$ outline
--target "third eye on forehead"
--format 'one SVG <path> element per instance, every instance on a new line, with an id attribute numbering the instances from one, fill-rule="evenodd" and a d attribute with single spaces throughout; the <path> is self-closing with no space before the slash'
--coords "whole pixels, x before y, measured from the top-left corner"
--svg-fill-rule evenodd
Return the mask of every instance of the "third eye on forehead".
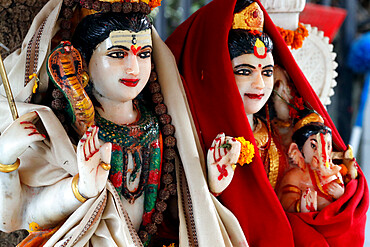
<path id="1" fill-rule="evenodd" d="M 151 29 L 147 29 L 139 32 L 133 32 L 126 30 L 124 30 L 112 31 L 107 39 L 106 47 L 107 49 L 111 49 L 115 47 L 123 48 L 124 47 L 128 49 L 126 50 L 130 50 L 133 45 L 134 49 L 139 49 L 148 47 L 152 47 Z"/>

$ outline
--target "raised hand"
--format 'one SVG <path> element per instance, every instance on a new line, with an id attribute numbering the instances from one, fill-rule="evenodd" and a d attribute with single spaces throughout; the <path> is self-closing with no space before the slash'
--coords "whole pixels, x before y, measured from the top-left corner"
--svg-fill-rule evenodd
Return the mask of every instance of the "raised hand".
<path id="1" fill-rule="evenodd" d="M 313 212 L 317 211 L 317 192 L 312 190 L 309 188 L 307 188 L 306 191 L 303 192 L 301 198 L 301 208 L 300 206 L 301 212 Z"/>
<path id="2" fill-rule="evenodd" d="M 230 183 L 234 175 L 235 163 L 237 163 L 240 153 L 241 147 L 241 143 L 236 140 L 235 138 L 227 136 L 223 133 L 219 133 L 214 140 L 211 147 L 208 151 L 207 157 L 208 179 L 210 189 L 212 193 L 218 194 L 222 192 Z"/>
<path id="3" fill-rule="evenodd" d="M 5 164 L 13 164 L 21 154 L 25 152 L 28 147 L 34 142 L 44 140 L 45 136 L 39 133 L 34 124 L 39 118 L 37 112 L 30 112 L 23 115 L 17 119 L 4 131 L 0 137 L 0 163 Z"/>
<path id="4" fill-rule="evenodd" d="M 83 136 L 79 142 L 77 148 L 77 154 L 79 174 L 79 180 L 78 187 L 79 191 L 85 198 L 89 198 L 97 196 L 101 192 L 105 186 L 109 173 L 110 166 L 111 152 L 112 147 L 111 143 L 106 143 L 101 146 L 98 137 L 98 127 L 94 126 L 88 129 Z"/>

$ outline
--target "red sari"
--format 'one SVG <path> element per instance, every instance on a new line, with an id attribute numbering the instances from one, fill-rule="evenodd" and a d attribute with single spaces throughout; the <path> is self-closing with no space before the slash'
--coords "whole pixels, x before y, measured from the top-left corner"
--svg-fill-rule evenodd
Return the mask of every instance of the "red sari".
<path id="1" fill-rule="evenodd" d="M 320 212 L 308 213 L 285 213 L 277 197 L 268 180 L 261 160 L 256 149 L 256 155 L 251 164 L 236 169 L 232 182 L 218 198 L 222 204 L 232 211 L 237 218 L 250 245 L 255 246 L 362 246 L 364 242 L 364 233 L 366 217 L 369 202 L 367 185 L 363 173 L 359 170 L 359 178 L 348 183 L 344 195 Z M 206 6 L 200 9 L 176 29 L 166 42 L 174 54 L 177 61 L 191 111 L 204 152 L 208 149 L 218 133 L 223 132 L 230 136 L 241 136 L 255 144 L 254 138 L 244 111 L 243 104 L 236 85 L 228 50 L 228 34 L 231 27 L 236 0 L 214 0 Z M 305 102 L 323 116 L 326 125 L 332 129 L 334 146 L 338 151 L 343 151 L 346 147 L 328 114 L 301 71 L 272 21 L 262 6 L 265 16 L 264 31 L 270 36 L 274 44 L 274 55 L 275 63 L 282 65 L 288 73 Z"/>

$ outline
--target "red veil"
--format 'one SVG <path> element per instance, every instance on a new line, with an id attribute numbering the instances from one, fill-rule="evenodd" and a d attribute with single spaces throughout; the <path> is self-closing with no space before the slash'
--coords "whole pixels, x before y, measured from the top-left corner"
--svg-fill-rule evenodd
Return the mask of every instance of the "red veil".
<path id="1" fill-rule="evenodd" d="M 343 196 L 320 212 L 308 213 L 285 213 L 277 197 L 268 180 L 261 160 L 256 149 L 256 156 L 251 164 L 236 168 L 233 180 L 228 187 L 218 198 L 237 217 L 249 244 L 255 246 L 362 246 L 364 242 L 364 233 L 366 217 L 369 202 L 367 185 L 363 173 L 359 170 L 359 178 L 350 182 L 346 187 L 346 191 Z M 218 133 L 223 132 L 230 136 L 241 136 L 255 144 L 255 142 L 245 114 L 243 104 L 236 85 L 228 51 L 228 34 L 231 27 L 236 0 L 214 0 L 206 6 L 200 9 L 176 29 L 166 42 L 175 55 L 197 131 L 205 153 Z M 305 102 L 323 116 L 326 124 L 332 129 L 334 145 L 338 151 L 347 148 L 328 114 L 299 68 L 275 26 L 262 6 L 265 17 L 264 31 L 269 34 L 274 44 L 274 61 L 285 68 Z"/>

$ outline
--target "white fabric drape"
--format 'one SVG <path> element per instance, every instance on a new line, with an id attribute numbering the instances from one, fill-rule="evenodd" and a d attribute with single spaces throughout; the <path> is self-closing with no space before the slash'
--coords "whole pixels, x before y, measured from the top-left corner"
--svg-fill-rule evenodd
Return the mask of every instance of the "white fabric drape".
<path id="1" fill-rule="evenodd" d="M 175 134 L 181 162 L 177 162 L 178 204 L 180 223 L 180 246 L 186 247 L 191 246 L 213 247 L 224 246 L 247 246 L 246 240 L 237 220 L 233 214 L 219 203 L 209 192 L 202 165 L 204 158 L 198 141 L 183 87 L 173 55 L 153 28 L 153 56 L 164 99 L 176 130 Z M 20 158 L 21 164 L 19 171 L 20 178 L 22 183 L 33 187 L 48 186 L 77 173 L 76 152 L 63 127 L 51 110 L 46 106 L 24 103 L 32 94 L 33 80 L 24 87 L 27 46 L 34 35 L 43 24 L 38 53 L 37 74 L 40 79 L 40 91 L 47 91 L 48 78 L 45 67 L 47 57 L 50 52 L 51 39 L 58 30 L 57 20 L 63 0 L 50 0 L 36 17 L 23 43 L 21 48 L 6 58 L 5 65 L 14 95 L 16 99 L 19 116 L 31 111 L 37 111 L 47 134 L 47 140 L 33 144 Z M 52 237 L 45 246 L 141 246 L 140 241 L 131 223 L 113 186 L 108 182 L 106 187 L 98 197 L 87 200 L 73 213 Z M 1 133 L 12 121 L 10 110 L 2 86 L 1 85 L 0 106 L 0 129 Z"/>

